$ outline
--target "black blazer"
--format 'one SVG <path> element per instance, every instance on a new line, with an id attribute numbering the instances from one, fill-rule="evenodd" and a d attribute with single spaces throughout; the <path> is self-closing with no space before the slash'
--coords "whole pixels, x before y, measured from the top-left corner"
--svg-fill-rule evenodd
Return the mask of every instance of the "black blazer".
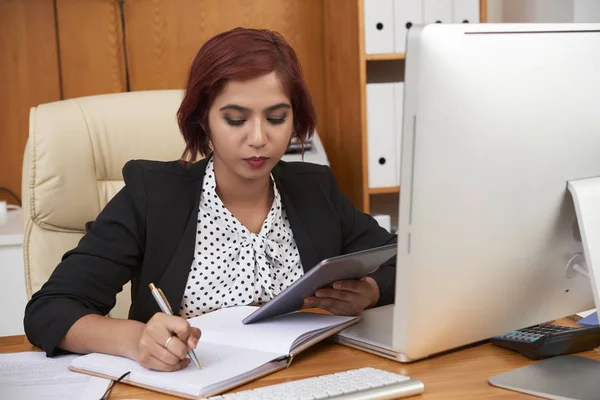
<path id="1" fill-rule="evenodd" d="M 159 309 L 148 288 L 151 281 L 161 288 L 173 308 L 174 314 L 178 313 L 188 275 L 193 259 L 200 195 L 207 158 L 185 169 L 179 162 L 130 161 L 123 168 L 124 186 L 105 207 L 94 221 L 86 224 L 86 233 L 76 248 L 66 253 L 48 281 L 29 301 L 25 309 L 24 328 L 29 341 L 45 350 L 49 356 L 56 354 L 58 344 L 69 329 L 78 319 L 87 314 L 107 315 L 116 303 L 116 296 L 126 282 L 132 282 L 129 318 L 147 322 Z M 280 161 L 272 172 L 291 226 L 304 270 L 308 270 L 325 258 L 396 242 L 396 237 L 380 227 L 373 218 L 357 210 L 339 190 L 333 175 L 328 167 L 302 162 L 288 163 Z M 382 293 L 377 306 L 394 303 L 395 258 L 372 274 Z"/>

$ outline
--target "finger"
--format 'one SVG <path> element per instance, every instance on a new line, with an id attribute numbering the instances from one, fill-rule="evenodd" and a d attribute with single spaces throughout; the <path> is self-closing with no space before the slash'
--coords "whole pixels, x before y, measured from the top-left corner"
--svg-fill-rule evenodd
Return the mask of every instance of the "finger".
<path id="1" fill-rule="evenodd" d="M 172 335 L 172 339 L 168 342 L 170 343 L 164 348 L 176 356 L 177 356 L 179 360 L 186 358 L 189 349 L 186 343 L 177 337 Z"/>
<path id="2" fill-rule="evenodd" d="M 370 277 L 365 277 L 360 280 L 363 280 L 375 288 L 378 293 L 379 293 L 379 285 L 376 280 Z"/>
<path id="3" fill-rule="evenodd" d="M 172 316 L 167 320 L 167 329 L 178 337 L 184 342 L 186 342 L 190 336 L 191 332 L 191 327 L 188 321 L 180 317 Z"/>
<path id="4" fill-rule="evenodd" d="M 146 348 L 149 353 L 154 357 L 169 365 L 175 365 L 179 363 L 184 357 L 180 357 L 164 347 L 164 344 L 160 344 L 154 340 L 150 340 L 147 344 Z M 169 348 L 173 346 L 175 347 L 173 342 L 180 339 L 178 339 L 175 336 L 169 343 Z M 180 344 L 185 348 L 185 347 L 181 342 Z"/>
<path id="5" fill-rule="evenodd" d="M 332 298 L 348 302 L 352 302 L 358 300 L 359 295 L 355 292 L 340 290 L 325 288 L 327 289 L 320 289 L 315 292 L 315 296 L 321 298 Z"/>
<path id="6" fill-rule="evenodd" d="M 369 283 L 365 280 L 344 280 L 340 281 L 335 281 L 332 288 L 339 290 L 343 290 L 361 293 L 369 289 Z"/>
<path id="7" fill-rule="evenodd" d="M 329 298 L 324 298 L 310 297 L 305 300 L 305 304 L 312 306 L 310 307 L 320 308 L 329 311 L 334 314 L 339 315 L 348 315 L 352 313 L 352 304 L 347 302 L 335 299 Z"/>
<path id="8" fill-rule="evenodd" d="M 201 331 L 199 328 L 191 327 L 190 332 L 190 336 L 188 337 L 187 344 L 190 349 L 195 349 L 201 336 Z"/>
<path id="9" fill-rule="evenodd" d="M 161 339 L 164 340 L 174 334 L 184 342 L 189 338 L 191 327 L 187 321 L 181 317 L 177 316 L 170 316 L 163 313 L 156 313 L 147 324 L 147 328 L 152 334 L 156 341 L 160 343 Z"/>
<path id="10" fill-rule="evenodd" d="M 170 332 L 163 326 L 159 326 L 153 329 L 148 329 L 148 334 L 156 344 L 160 347 L 176 356 L 178 360 L 185 358 L 188 350 L 186 343 Z M 171 338 L 167 345 L 167 341 L 170 336 Z"/>
<path id="11" fill-rule="evenodd" d="M 185 368 L 190 364 L 191 360 L 188 358 L 181 360 L 175 364 L 168 364 L 157 358 L 152 355 L 150 355 L 144 365 L 147 368 L 160 371 L 170 372 L 179 370 Z"/>

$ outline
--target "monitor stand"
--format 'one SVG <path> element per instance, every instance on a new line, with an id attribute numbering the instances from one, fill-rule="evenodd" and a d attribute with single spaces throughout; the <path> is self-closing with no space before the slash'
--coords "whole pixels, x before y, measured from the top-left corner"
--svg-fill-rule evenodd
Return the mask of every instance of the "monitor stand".
<path id="1" fill-rule="evenodd" d="M 489 378 L 489 383 L 494 386 L 549 399 L 564 400 L 571 400 L 598 399 L 598 385 L 597 381 L 600 374 L 600 362 L 595 360 L 574 355 L 563 355 L 539 361 L 530 365 L 506 372 Z"/>
<path id="2" fill-rule="evenodd" d="M 577 399 L 598 398 L 598 390 L 597 378 L 600 374 L 600 362 L 574 355 L 564 355 L 537 362 L 527 366 L 491 377 L 488 381 L 491 385 L 550 399 Z M 576 254 L 569 261 L 566 272 L 569 277 L 578 273 L 590 279 L 597 312 L 600 311 L 600 177 L 569 181 L 567 187 L 572 196 L 584 252 Z"/>
<path id="3" fill-rule="evenodd" d="M 582 241 L 584 252 L 584 257 L 580 262 L 574 257 L 572 266 L 573 270 L 589 278 L 597 311 L 600 310 L 600 177 L 569 181 L 567 187 L 573 197 L 573 201 Z"/>

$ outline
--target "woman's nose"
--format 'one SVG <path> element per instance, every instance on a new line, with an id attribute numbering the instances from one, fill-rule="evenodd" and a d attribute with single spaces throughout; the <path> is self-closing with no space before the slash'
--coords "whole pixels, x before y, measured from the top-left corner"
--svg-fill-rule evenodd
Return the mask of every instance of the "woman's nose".
<path id="1" fill-rule="evenodd" d="M 267 140 L 264 130 L 264 127 L 261 121 L 257 121 L 252 125 L 248 140 L 250 145 L 254 147 L 262 147 L 266 144 Z"/>

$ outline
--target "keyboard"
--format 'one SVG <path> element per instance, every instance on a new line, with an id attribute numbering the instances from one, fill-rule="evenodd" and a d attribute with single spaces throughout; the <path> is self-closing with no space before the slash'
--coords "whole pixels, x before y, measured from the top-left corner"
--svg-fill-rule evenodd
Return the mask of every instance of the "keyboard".
<path id="1" fill-rule="evenodd" d="M 424 389 L 423 383 L 417 379 L 373 368 L 363 368 L 337 373 L 324 375 L 287 382 L 245 391 L 209 397 L 210 400 L 275 399 L 297 400 L 336 399 L 358 400 L 383 399 L 394 399 L 408 397 L 422 393 Z"/>

